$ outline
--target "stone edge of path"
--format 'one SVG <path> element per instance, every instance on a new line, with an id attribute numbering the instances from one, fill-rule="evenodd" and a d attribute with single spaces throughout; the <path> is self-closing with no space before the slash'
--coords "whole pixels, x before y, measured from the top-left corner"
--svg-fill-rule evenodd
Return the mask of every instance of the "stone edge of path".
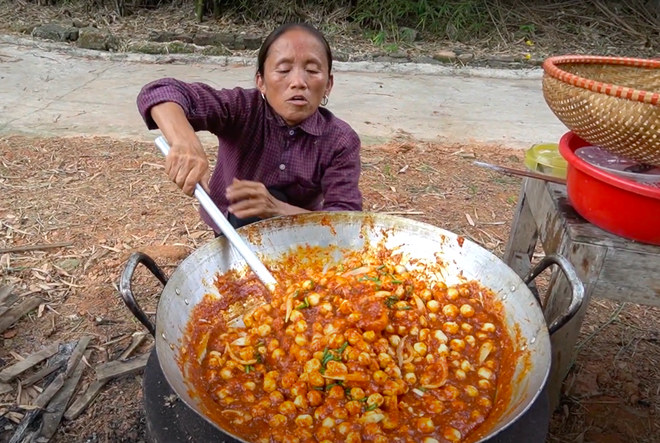
<path id="1" fill-rule="evenodd" d="M 14 36 L 14 35 L 0 35 L 0 44 L 7 44 L 52 52 L 63 52 L 76 57 L 118 62 L 153 64 L 189 64 L 194 63 L 202 65 L 219 66 L 255 66 L 255 58 L 229 56 L 210 56 L 195 54 L 177 54 L 157 55 L 123 52 L 111 52 L 82 49 L 67 44 Z M 537 67 L 526 69 L 504 69 L 473 67 L 460 67 L 418 63 L 391 63 L 364 61 L 356 62 L 340 62 L 334 61 L 333 68 L 338 72 L 382 73 L 391 74 L 428 75 L 509 79 L 541 79 L 543 74 L 542 68 Z"/>

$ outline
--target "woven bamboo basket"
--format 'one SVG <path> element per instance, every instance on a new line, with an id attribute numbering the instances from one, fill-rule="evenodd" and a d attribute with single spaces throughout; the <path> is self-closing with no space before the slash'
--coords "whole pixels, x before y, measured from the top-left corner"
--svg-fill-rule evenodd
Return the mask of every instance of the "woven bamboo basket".
<path id="1" fill-rule="evenodd" d="M 544 63 L 543 92 L 546 102 L 557 117 L 574 133 L 587 142 L 616 154 L 644 164 L 660 166 L 660 60 L 590 56 L 561 56 L 548 58 Z"/>

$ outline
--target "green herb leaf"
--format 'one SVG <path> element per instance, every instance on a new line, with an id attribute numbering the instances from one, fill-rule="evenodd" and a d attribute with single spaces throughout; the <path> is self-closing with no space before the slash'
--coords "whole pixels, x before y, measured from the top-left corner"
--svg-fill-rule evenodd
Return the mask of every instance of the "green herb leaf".
<path id="1" fill-rule="evenodd" d="M 339 347 L 338 352 L 340 355 L 343 354 L 343 353 L 348 346 L 349 344 L 348 342 L 344 342 L 340 348 Z"/>
<path id="2" fill-rule="evenodd" d="M 307 308 L 310 306 L 307 296 L 306 298 L 305 296 L 304 301 L 304 302 L 295 308 L 295 309 L 299 310 Z"/>
<path id="3" fill-rule="evenodd" d="M 360 402 L 365 402 L 367 401 L 367 397 L 366 396 L 364 397 L 363 398 L 358 401 Z"/>
<path id="4" fill-rule="evenodd" d="M 372 411 L 376 409 L 379 406 L 375 403 L 371 405 L 370 405 L 366 408 L 366 412 Z"/>
<path id="5" fill-rule="evenodd" d="M 388 296 L 385 300 L 384 302 L 385 304 L 388 308 L 392 308 L 399 300 L 399 298 L 395 296 Z"/>
<path id="6" fill-rule="evenodd" d="M 254 368 L 254 367 L 250 365 L 246 365 L 245 368 L 246 375 L 247 374 L 249 374 L 252 369 L 253 372 Z"/>
<path id="7" fill-rule="evenodd" d="M 412 308 L 412 306 L 406 305 L 407 306 L 402 306 L 397 309 L 399 310 L 411 310 Z"/>

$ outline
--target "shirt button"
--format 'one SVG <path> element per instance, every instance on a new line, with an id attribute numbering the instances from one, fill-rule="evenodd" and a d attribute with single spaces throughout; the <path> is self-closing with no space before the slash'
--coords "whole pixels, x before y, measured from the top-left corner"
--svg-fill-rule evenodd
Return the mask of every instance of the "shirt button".
<path id="1" fill-rule="evenodd" d="M 280 170 L 285 170 L 286 167 L 285 164 L 280 164 L 279 167 Z"/>
<path id="2" fill-rule="evenodd" d="M 294 130 L 290 130 L 289 133 L 289 135 L 293 136 L 295 133 L 295 131 Z"/>

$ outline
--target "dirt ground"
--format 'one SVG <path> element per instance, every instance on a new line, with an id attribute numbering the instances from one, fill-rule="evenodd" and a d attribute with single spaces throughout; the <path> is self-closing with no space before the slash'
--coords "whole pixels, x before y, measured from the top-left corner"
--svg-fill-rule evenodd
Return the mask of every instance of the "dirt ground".
<path id="1" fill-rule="evenodd" d="M 116 288 L 127 254 L 140 249 L 153 257 L 170 274 L 179 262 L 213 235 L 199 219 L 194 200 L 183 195 L 163 174 L 160 156 L 153 145 L 96 138 L 35 139 L 15 136 L 0 141 L 0 249 L 23 245 L 71 242 L 71 246 L 50 250 L 0 254 L 0 284 L 14 284 L 19 295 L 36 294 L 43 298 L 43 306 L 23 318 L 0 337 L 0 369 L 50 343 L 75 340 L 86 334 L 92 336 L 91 366 L 117 356 L 130 342 L 131 333 L 144 330 L 123 304 Z M 562 404 L 553 417 L 548 443 L 646 443 L 657 442 L 660 431 L 660 310 L 593 300 L 582 332 L 575 368 L 567 380 Z M 388 212 L 430 223 L 470 238 L 501 257 L 505 248 L 521 182 L 471 165 L 474 159 L 522 169 L 522 154 L 485 146 L 444 146 L 401 140 L 387 145 L 364 148 L 362 186 L 367 211 Z M 141 377 L 134 376 L 110 382 L 87 410 L 76 421 L 63 420 L 54 442 L 141 442 L 145 440 L 144 414 L 141 409 Z M 16 426 L 15 422 L 25 411 L 17 406 L 31 403 L 38 391 L 33 389 L 0 395 L 0 441 L 8 441 Z M 134 290 L 145 311 L 155 312 L 160 286 L 141 268 L 136 276 Z M 94 372 L 88 368 L 83 375 L 82 388 L 93 380 Z M 152 344 L 148 339 L 138 352 L 146 352 Z M 207 150 L 213 159 L 213 146 Z"/>

